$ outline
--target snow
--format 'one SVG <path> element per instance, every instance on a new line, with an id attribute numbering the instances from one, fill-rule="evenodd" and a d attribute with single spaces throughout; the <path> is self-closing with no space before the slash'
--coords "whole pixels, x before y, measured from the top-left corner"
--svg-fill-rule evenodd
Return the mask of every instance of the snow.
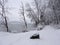
<path id="1" fill-rule="evenodd" d="M 4 32 L 0 32 L 0 45 L 60 45 L 60 30 L 56 29 L 51 26 L 46 26 L 43 30 L 39 31 L 37 31 L 37 30 L 24 33 L 10 33 Z M 39 33 L 40 37 L 40 39 L 30 39 L 30 37 L 34 34 L 36 33 Z"/>

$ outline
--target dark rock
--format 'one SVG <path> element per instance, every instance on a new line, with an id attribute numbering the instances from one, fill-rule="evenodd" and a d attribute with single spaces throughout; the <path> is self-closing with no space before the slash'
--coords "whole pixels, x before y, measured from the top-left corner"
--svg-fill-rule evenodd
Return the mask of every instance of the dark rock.
<path id="1" fill-rule="evenodd" d="M 21 31 L 24 32 L 29 32 L 27 30 L 23 30 L 25 31 Z"/>
<path id="2" fill-rule="evenodd" d="M 41 31 L 43 28 L 40 28 Z"/>
<path id="3" fill-rule="evenodd" d="M 39 34 L 35 34 L 31 36 L 30 39 L 40 39 L 40 38 Z"/>

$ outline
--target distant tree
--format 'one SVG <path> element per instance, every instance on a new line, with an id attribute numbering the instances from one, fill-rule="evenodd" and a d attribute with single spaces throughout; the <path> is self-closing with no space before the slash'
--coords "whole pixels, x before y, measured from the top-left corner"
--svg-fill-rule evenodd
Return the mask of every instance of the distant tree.
<path id="1" fill-rule="evenodd" d="M 49 0 L 49 5 L 48 3 L 49 9 L 50 7 L 53 11 L 54 15 L 53 14 L 54 18 L 54 23 L 59 24 L 60 20 L 60 0 Z"/>

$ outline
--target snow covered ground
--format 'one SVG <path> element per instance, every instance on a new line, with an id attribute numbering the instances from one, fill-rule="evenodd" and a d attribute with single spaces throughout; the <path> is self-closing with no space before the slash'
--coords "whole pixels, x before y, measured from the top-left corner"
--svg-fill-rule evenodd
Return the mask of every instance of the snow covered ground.
<path id="1" fill-rule="evenodd" d="M 24 33 L 10 33 L 4 32 L 0 32 L 0 45 L 60 45 L 60 30 L 58 30 L 50 26 L 46 26 L 43 30 L 39 31 L 37 31 L 37 30 Z M 30 39 L 30 37 L 34 34 L 36 33 L 39 33 L 40 35 L 40 39 Z"/>

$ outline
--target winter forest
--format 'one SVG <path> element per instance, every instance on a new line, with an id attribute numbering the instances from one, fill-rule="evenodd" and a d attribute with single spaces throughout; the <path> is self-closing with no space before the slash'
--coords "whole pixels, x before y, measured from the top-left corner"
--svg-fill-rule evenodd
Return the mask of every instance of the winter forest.
<path id="1" fill-rule="evenodd" d="M 60 45 L 60 42 L 59 44 L 60 40 L 60 0 L 0 0 L 0 45 Z"/>

